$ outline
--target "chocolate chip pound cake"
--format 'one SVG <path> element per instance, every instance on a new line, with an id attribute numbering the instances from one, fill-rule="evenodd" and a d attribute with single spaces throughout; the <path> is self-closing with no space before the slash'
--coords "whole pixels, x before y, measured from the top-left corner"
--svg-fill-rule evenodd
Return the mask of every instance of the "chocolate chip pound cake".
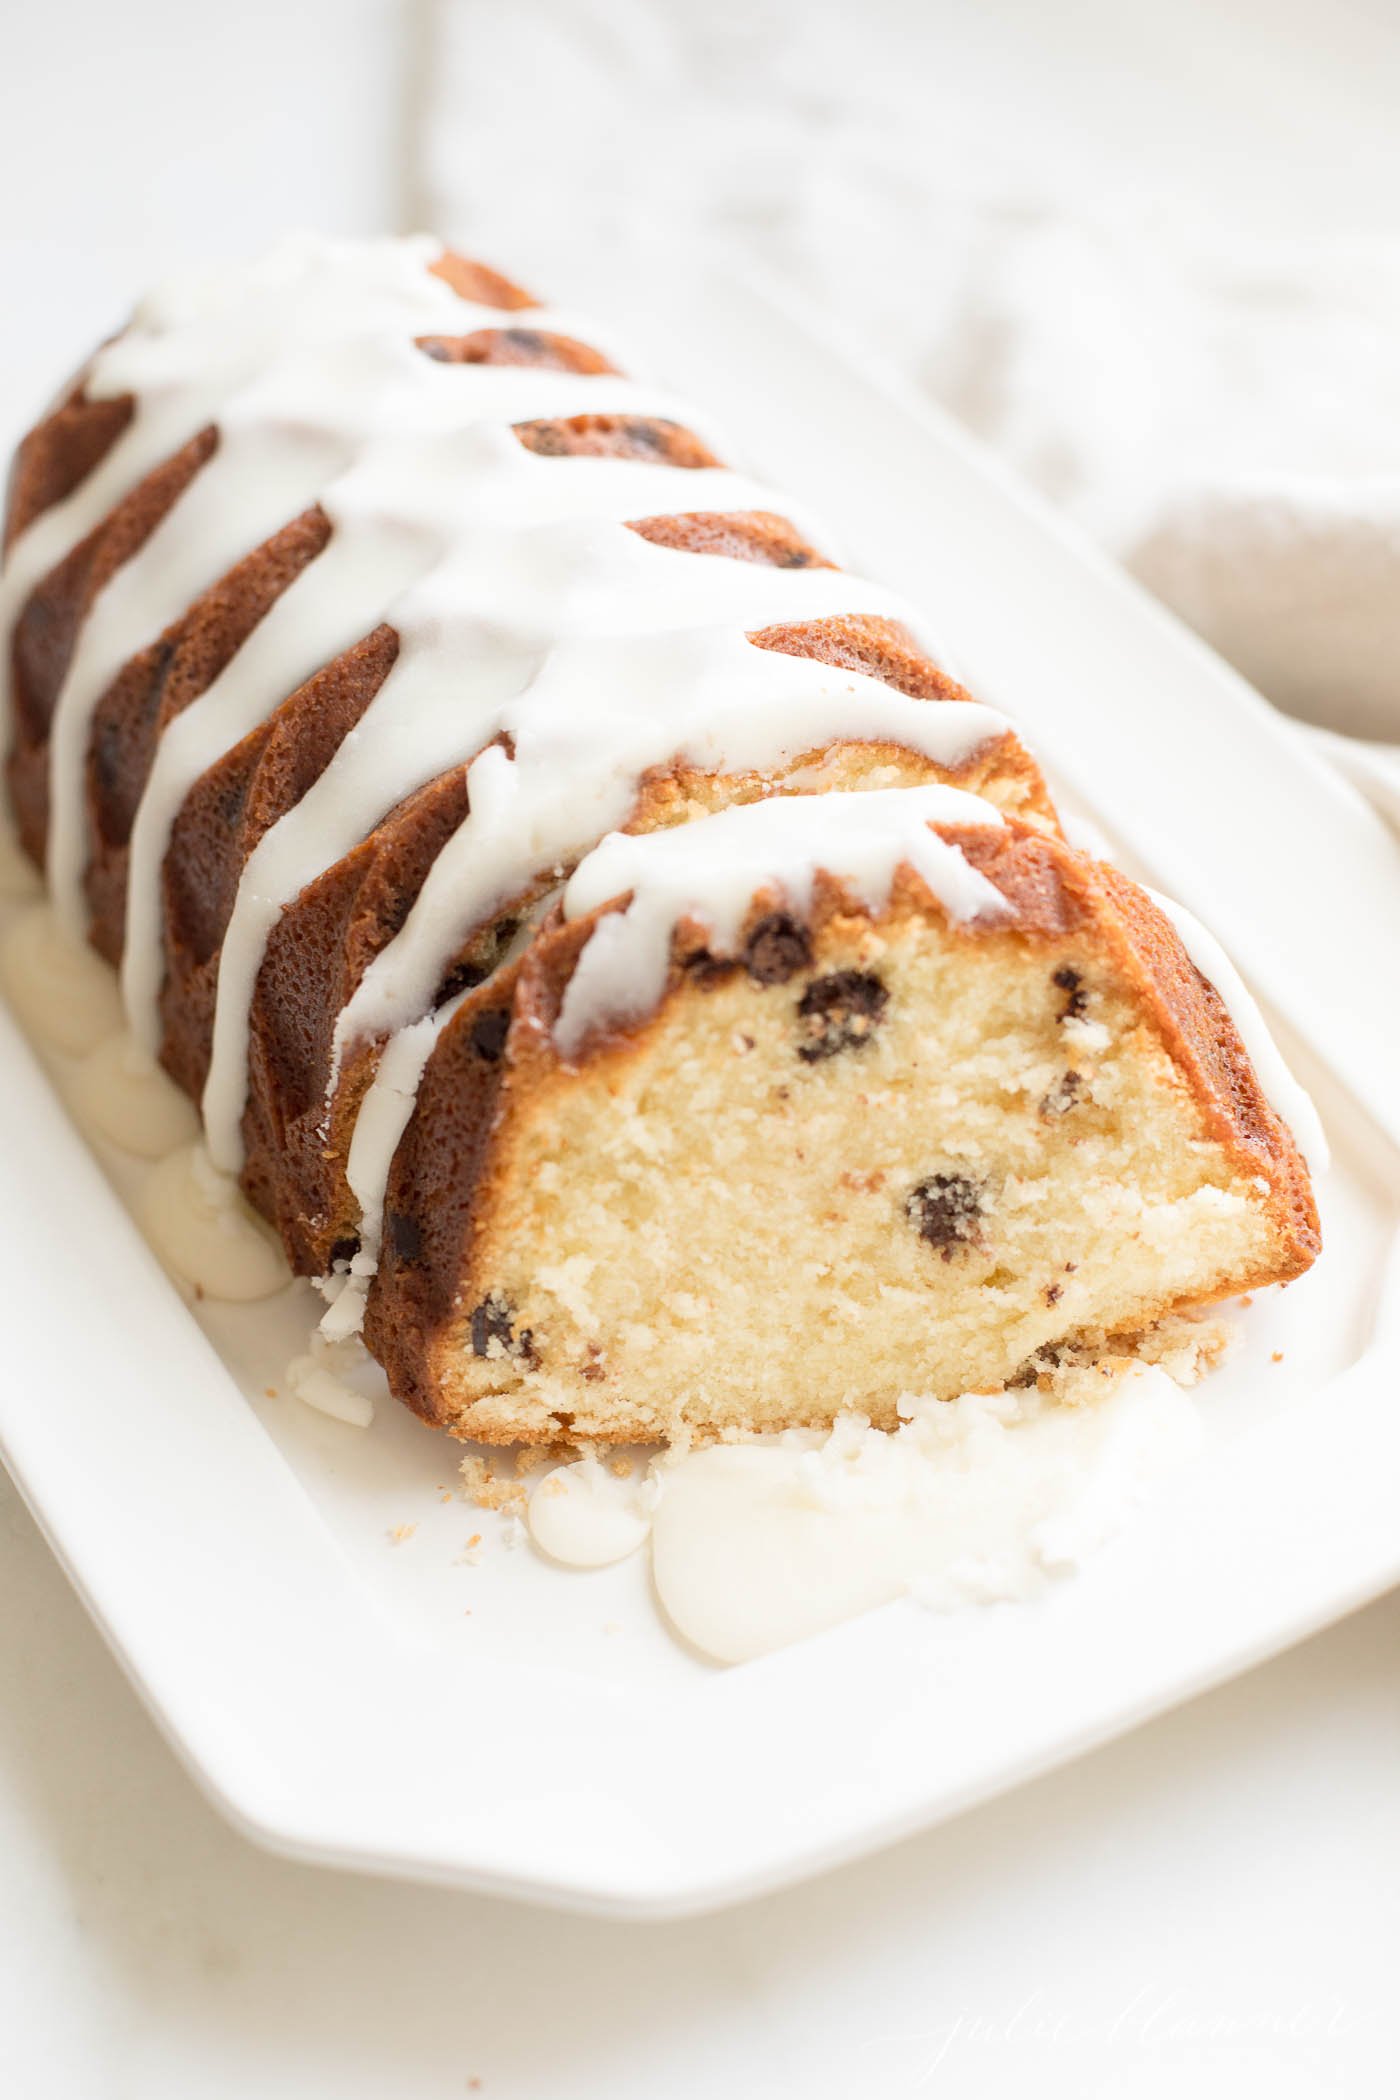
<path id="1" fill-rule="evenodd" d="M 362 1331 L 398 1393 L 427 1418 L 486 1441 L 640 1437 L 820 1423 L 853 1406 L 888 1424 L 903 1393 L 994 1388 L 1076 1337 L 1137 1330 L 1166 1311 L 1300 1273 L 1319 1245 L 1306 1169 L 1280 1115 L 1292 1096 L 1235 992 L 1138 888 L 1066 844 L 1039 770 L 1008 722 L 961 690 L 910 607 L 831 562 L 819 529 L 720 459 L 690 413 L 507 280 L 426 240 L 287 244 L 251 266 L 181 279 L 150 297 L 20 447 L 12 475 L 2 598 L 12 689 L 7 781 L 21 843 L 46 871 L 56 911 L 118 968 L 130 1029 L 200 1105 L 209 1155 L 276 1227 L 295 1270 L 323 1281 L 330 1333 Z"/>

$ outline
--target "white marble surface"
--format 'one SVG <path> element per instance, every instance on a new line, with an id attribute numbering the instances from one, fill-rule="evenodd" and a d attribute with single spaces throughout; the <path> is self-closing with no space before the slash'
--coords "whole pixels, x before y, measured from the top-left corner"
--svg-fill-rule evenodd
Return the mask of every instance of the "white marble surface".
<path id="1" fill-rule="evenodd" d="M 511 2100 L 651 2100 L 657 2092 L 830 2100 L 915 2094 L 1084 2096 L 1384 2100 L 1400 2086 L 1400 2020 L 1393 1978 L 1400 1927 L 1400 1598 L 1388 1599 L 1277 1662 L 1075 1766 L 882 1857 L 724 1917 L 648 1928 L 606 1925 L 292 1866 L 258 1855 L 218 1821 L 156 1737 L 8 1486 L 0 1499 L 0 2089 L 47 2100 L 446 2099 L 476 2090 Z M 288 221 L 374 230 L 420 215 L 400 149 L 422 81 L 426 8 L 383 0 L 250 0 L 219 15 L 162 0 L 12 11 L 0 31 L 7 307 L 0 426 L 13 430 L 148 275 L 202 248 L 246 247 Z M 909 12 L 909 36 L 925 35 L 962 157 L 974 135 L 985 167 L 1022 165 L 1028 124 L 1058 183 L 1178 186 L 1203 210 L 1223 198 L 1262 226 L 1400 230 L 1393 111 L 1397 30 L 1382 0 L 1242 0 L 1121 10 L 1065 5 L 1051 40 L 1023 0 L 963 11 L 941 1 Z"/>

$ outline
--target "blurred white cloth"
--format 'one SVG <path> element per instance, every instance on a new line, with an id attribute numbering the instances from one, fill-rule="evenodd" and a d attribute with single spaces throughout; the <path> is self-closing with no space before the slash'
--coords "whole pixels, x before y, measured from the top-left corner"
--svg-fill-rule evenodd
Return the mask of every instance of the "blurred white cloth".
<path id="1" fill-rule="evenodd" d="M 1400 240 L 1388 232 L 1269 234 L 1216 222 L 1201 205 L 1211 185 L 1185 176 L 1193 139 L 1153 131 L 1141 73 L 1167 58 L 1124 43 L 1111 14 L 1077 26 L 1072 47 L 1018 0 L 960 14 L 903 0 L 862 0 L 857 46 L 850 7 L 811 0 L 578 0 L 438 0 L 420 171 L 423 203 L 444 232 L 547 284 L 551 255 L 662 227 L 678 240 L 713 235 L 793 280 L 923 386 L 1085 527 L 1284 709 L 1382 748 L 1342 754 L 1357 784 L 1399 812 L 1400 676 Z M 1104 131 L 1117 99 L 1144 112 L 1140 192 L 1109 181 L 1075 157 L 1079 131 Z M 1226 125 L 1199 142 L 1213 169 L 1250 150 Z M 1228 19 L 1219 46 L 1194 52 L 1224 93 L 1230 88 Z"/>

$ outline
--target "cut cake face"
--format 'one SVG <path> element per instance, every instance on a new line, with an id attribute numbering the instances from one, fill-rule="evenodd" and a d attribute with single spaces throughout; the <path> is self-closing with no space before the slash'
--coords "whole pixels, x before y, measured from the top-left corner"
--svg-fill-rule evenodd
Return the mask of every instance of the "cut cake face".
<path id="1" fill-rule="evenodd" d="M 1317 1252 L 1317 1218 L 1297 1147 L 1262 1093 L 1231 1019 L 1155 906 L 1127 879 L 1025 826 L 990 822 L 936 827 L 945 861 L 924 875 L 900 859 L 873 904 L 868 882 L 806 864 L 751 893 L 729 931 L 684 914 L 671 927 L 653 1011 L 608 1013 L 629 972 L 588 969 L 611 927 L 643 913 L 660 854 L 630 840 L 628 896 L 543 932 L 519 964 L 464 1001 L 438 1042 L 390 1181 L 380 1273 L 370 1301 L 369 1336 L 415 1407 L 461 1434 L 489 1441 L 650 1438 L 827 1423 L 849 1409 L 892 1427 L 902 1396 L 996 1389 L 1082 1337 L 1136 1332 L 1171 1311 L 1300 1273 Z M 685 850 L 698 852 L 707 823 L 725 825 L 724 864 L 735 867 L 735 835 L 766 820 L 771 804 L 688 826 Z M 921 799 L 909 792 L 861 797 L 871 829 L 881 804 Z M 840 859 L 838 805 L 825 811 L 828 857 Z M 571 986 L 597 979 L 583 1029 Z M 955 861 L 987 894 L 948 884 Z"/>

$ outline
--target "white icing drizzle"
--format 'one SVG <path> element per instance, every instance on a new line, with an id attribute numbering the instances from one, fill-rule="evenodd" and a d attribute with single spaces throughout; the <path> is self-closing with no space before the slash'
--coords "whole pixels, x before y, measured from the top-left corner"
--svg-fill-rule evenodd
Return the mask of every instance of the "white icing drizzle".
<path id="1" fill-rule="evenodd" d="M 51 728 L 48 880 L 56 908 L 74 931 L 84 926 L 82 877 L 86 856 L 82 769 L 94 708 L 120 669 L 186 611 L 194 598 L 305 508 L 379 437 L 443 435 L 486 416 L 510 422 L 597 410 L 675 417 L 677 405 L 621 377 L 504 366 L 451 367 L 416 350 L 414 337 L 509 326 L 501 310 L 464 302 L 426 267 L 440 251 L 436 243 L 292 243 L 244 270 L 170 286 L 142 304 L 127 331 L 96 354 L 84 380 L 89 399 L 135 395 L 133 420 L 97 468 L 63 501 L 40 515 L 11 548 L 0 589 L 0 617 L 8 628 L 36 583 L 153 469 L 213 423 L 218 447 L 138 551 L 109 580 L 85 618 L 55 709 Z M 531 329 L 568 333 L 567 318 L 542 308 L 528 310 Z"/>
<path id="2" fill-rule="evenodd" d="M 291 240 L 248 267 L 189 276 L 156 291 L 84 375 L 89 399 L 134 396 L 132 420 L 93 471 L 16 538 L 0 580 L 0 620 L 8 630 L 33 589 L 145 476 L 212 424 L 218 446 L 140 549 L 109 580 L 84 619 L 51 724 L 48 874 L 58 920 L 74 935 L 84 927 L 85 761 L 94 710 L 113 678 L 233 565 L 316 501 L 332 535 L 209 687 L 163 734 L 132 830 L 122 993 L 137 1044 L 157 1048 L 163 971 L 160 872 L 178 810 L 195 781 L 317 670 L 384 620 L 400 637 L 394 669 L 315 787 L 266 834 L 244 868 L 220 960 L 212 1064 L 203 1104 L 210 1156 L 227 1175 L 241 1165 L 249 1006 L 268 937 L 282 909 L 415 788 L 469 760 L 470 813 L 438 857 L 404 925 L 375 961 L 336 1025 L 336 1054 L 365 1035 L 386 1040 L 350 1149 L 350 1183 L 365 1213 L 364 1248 L 326 1330 L 352 1331 L 374 1266 L 386 1176 L 431 1051 L 454 1007 L 430 1012 L 445 966 L 473 927 L 627 820 L 647 769 L 682 759 L 708 770 L 772 769 L 838 740 L 891 741 L 951 768 L 1004 727 L 1002 717 L 972 704 L 915 702 L 875 679 L 752 645 L 761 627 L 871 612 L 920 626 L 900 600 L 841 571 L 774 567 L 651 545 L 626 521 L 684 511 L 777 510 L 821 538 L 790 504 L 728 470 L 531 453 L 512 435 L 512 424 L 596 412 L 697 423 L 691 411 L 632 379 L 524 366 L 451 365 L 423 355 L 414 338 L 518 327 L 598 341 L 597 331 L 542 307 L 516 313 L 466 302 L 429 270 L 440 244 L 418 237 L 370 244 Z M 667 912 L 702 911 L 721 933 L 743 915 L 734 861 L 800 900 L 817 864 L 888 891 L 887 856 L 910 859 L 951 910 L 978 909 L 973 871 L 928 831 L 934 803 L 827 794 L 805 808 L 787 799 L 684 827 L 693 844 L 608 839 L 570 884 L 572 911 L 632 888 L 635 902 L 590 941 L 560 1028 L 573 1041 L 602 1010 L 634 1011 L 655 971 Z M 238 1239 L 232 1188 L 201 1148 L 151 1178 L 206 1218 L 208 1247 Z M 1230 1004 L 1272 1099 L 1304 1104 L 1224 957 L 1203 966 Z M 63 1047 L 86 1049 L 115 1023 L 89 1002 Z M 1324 1156 L 1309 1103 L 1299 1133 L 1314 1158 Z M 244 1283 L 271 1275 L 250 1246 Z"/>
<path id="3" fill-rule="evenodd" d="M 317 782 L 264 836 L 246 862 L 222 946 L 212 1054 L 203 1107 L 213 1158 L 229 1172 L 241 1165 L 249 1009 L 268 938 L 283 907 L 369 833 L 390 806 L 505 733 L 513 740 L 513 759 L 499 746 L 482 753 L 469 774 L 470 814 L 438 858 L 402 930 L 375 961 L 342 1018 L 337 1045 L 412 1024 L 427 1010 L 453 950 L 474 924 L 520 891 L 534 875 L 626 818 L 644 772 L 684 752 L 713 770 L 765 764 L 815 747 L 859 719 L 862 736 L 886 735 L 935 755 L 960 754 L 1000 728 L 1001 718 L 971 703 L 927 704 L 845 670 L 753 647 L 747 630 L 844 612 L 903 613 L 892 594 L 831 569 L 790 570 L 656 546 L 612 520 L 572 519 L 510 531 L 494 521 L 460 529 L 448 556 L 389 610 L 401 647 L 391 674 Z"/>
<path id="4" fill-rule="evenodd" d="M 772 508 L 768 492 L 727 471 L 535 455 L 516 441 L 512 424 L 585 411 L 676 417 L 676 405 L 628 379 L 523 366 L 450 366 L 421 355 L 414 336 L 504 325 L 499 311 L 469 306 L 427 271 L 429 245 L 356 250 L 335 244 L 295 248 L 233 279 L 166 288 L 92 364 L 88 396 L 135 395 L 134 420 L 78 492 L 40 517 L 17 544 L 4 586 L 15 609 L 48 567 L 156 464 L 213 421 L 219 445 L 145 543 L 101 591 L 82 628 L 51 724 L 49 878 L 60 916 L 83 925 L 84 761 L 95 705 L 124 663 L 179 618 L 199 592 L 314 500 L 327 511 L 332 536 L 217 679 L 163 738 L 133 826 L 123 987 L 137 1041 L 158 1048 L 162 951 L 159 871 L 179 807 L 195 780 L 320 665 L 386 618 L 400 637 L 395 670 L 320 782 L 262 839 L 244 871 L 220 958 L 213 1053 L 204 1107 L 212 1159 L 229 1172 L 240 1166 L 249 1004 L 269 933 L 283 907 L 362 838 L 395 802 L 509 730 L 517 739 L 512 792 L 518 851 L 480 813 L 484 780 L 456 851 L 344 1020 L 341 1042 L 370 1022 L 389 1033 L 422 1017 L 450 951 L 479 914 L 528 881 L 536 842 L 547 864 L 623 818 L 643 770 L 708 741 L 713 764 L 716 688 L 750 717 L 733 761 L 766 764 L 848 726 L 864 689 L 863 730 L 960 753 L 1001 726 L 988 710 L 931 710 L 875 682 L 748 647 L 743 635 L 767 625 L 866 611 L 910 621 L 909 609 L 883 589 L 825 568 L 787 570 L 656 547 L 624 529 L 627 518 L 687 508 Z M 561 758 L 599 805 L 569 814 L 556 779 Z M 612 688 L 590 731 L 579 686 Z M 563 333 L 560 316 L 532 308 L 528 326 Z M 808 699 L 828 703 L 825 723 L 802 721 Z"/>
<path id="5" fill-rule="evenodd" d="M 589 937 L 567 986 L 555 1031 L 556 1047 L 567 1058 L 601 1022 L 632 1017 L 653 1009 L 664 990 L 672 931 L 687 916 L 707 926 L 716 953 L 733 954 L 754 896 L 774 886 L 800 917 L 808 909 L 818 868 L 846 882 L 874 912 L 885 905 L 898 867 L 911 866 L 953 919 L 996 918 L 1007 910 L 1002 894 L 953 845 L 937 836 L 930 825 L 1001 825 L 1000 812 L 979 798 L 945 786 L 783 798 L 722 811 L 671 830 L 641 836 L 613 833 L 582 861 L 563 893 L 565 918 L 578 918 L 629 892 L 626 909 L 606 915 Z"/>
<path id="6" fill-rule="evenodd" d="M 135 1030 L 151 1048 L 160 1040 L 159 995 L 164 969 L 159 872 L 180 807 L 195 782 L 310 676 L 387 618 L 400 592 L 440 559 L 455 515 L 482 524 L 494 502 L 504 515 L 513 492 L 529 493 L 531 514 L 540 522 L 580 514 L 619 519 L 685 507 L 738 510 L 766 500 L 760 488 L 726 469 L 685 469 L 624 460 L 573 458 L 567 474 L 557 472 L 562 462 L 531 455 L 503 426 L 477 425 L 438 440 L 387 437 L 319 498 L 334 529 L 328 545 L 279 598 L 211 686 L 166 727 L 137 809 L 131 838 L 123 989 Z"/>
<path id="7" fill-rule="evenodd" d="M 1288 1126 L 1312 1173 L 1325 1172 L 1330 1163 L 1330 1151 L 1320 1118 L 1311 1097 L 1291 1073 L 1257 1005 L 1217 939 L 1183 907 L 1150 888 L 1146 892 L 1172 924 L 1192 963 L 1216 990 L 1236 1028 L 1265 1097 Z"/>
<path id="8" fill-rule="evenodd" d="M 835 740 L 889 741 L 951 768 L 1005 726 L 1001 716 L 972 702 L 931 703 L 911 698 L 864 674 L 759 648 L 739 626 L 679 629 L 672 634 L 578 639 L 552 650 L 530 685 L 500 721 L 513 737 L 514 755 L 495 745 L 481 753 L 469 773 L 470 814 L 436 859 L 403 927 L 367 970 L 337 1029 L 338 1046 L 401 1027 L 430 1000 L 445 964 L 474 925 L 515 896 L 536 870 L 552 868 L 628 817 L 645 770 L 678 755 L 705 771 L 764 770 Z"/>

